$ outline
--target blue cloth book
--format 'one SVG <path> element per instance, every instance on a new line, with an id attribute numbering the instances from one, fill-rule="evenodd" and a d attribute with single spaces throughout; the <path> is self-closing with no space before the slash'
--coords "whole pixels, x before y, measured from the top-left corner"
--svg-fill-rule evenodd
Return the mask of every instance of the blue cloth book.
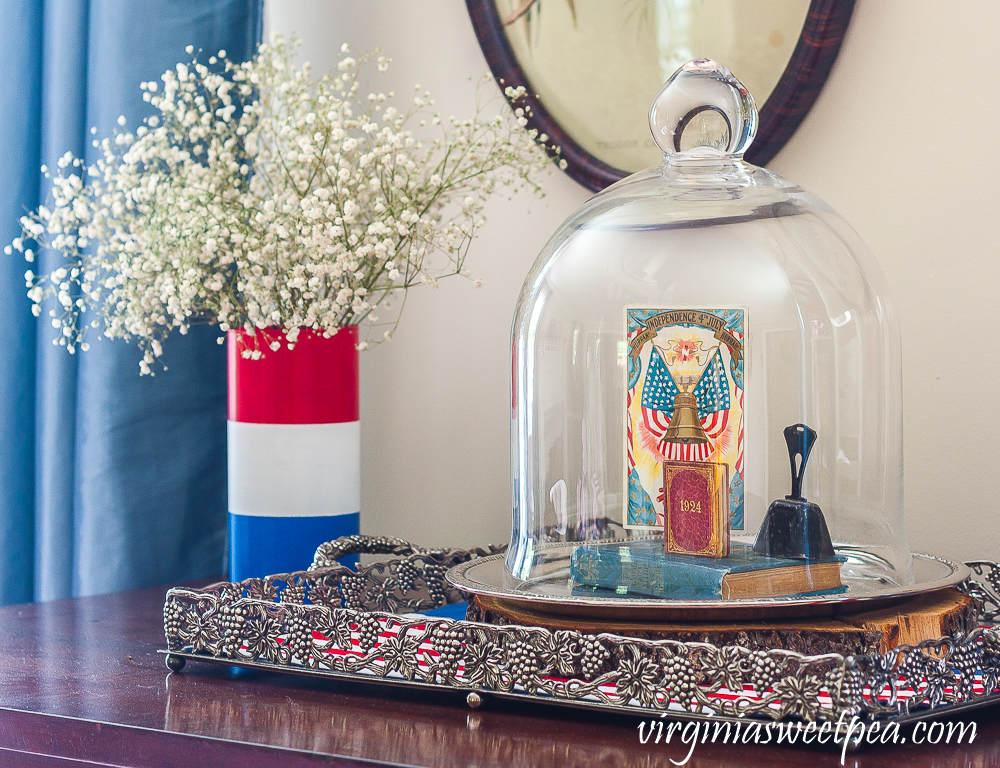
<path id="1" fill-rule="evenodd" d="M 620 595 L 630 594 L 675 599 L 740 599 L 839 592 L 845 589 L 840 577 L 840 568 L 846 558 L 839 556 L 820 562 L 765 557 L 754 553 L 752 546 L 734 542 L 727 557 L 714 558 L 666 553 L 661 538 L 626 542 L 583 544 L 574 550 L 571 560 L 571 577 L 576 584 L 611 590 Z"/>

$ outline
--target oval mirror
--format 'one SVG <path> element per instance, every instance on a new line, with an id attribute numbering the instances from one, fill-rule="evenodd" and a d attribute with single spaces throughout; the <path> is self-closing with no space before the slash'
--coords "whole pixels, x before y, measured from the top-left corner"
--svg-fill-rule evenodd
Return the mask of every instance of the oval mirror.
<path id="1" fill-rule="evenodd" d="M 756 138 L 746 159 L 761 166 L 771 159 L 796 129 L 817 96 L 836 57 L 854 6 L 854 0 L 466 0 L 479 42 L 496 79 L 506 86 L 526 86 L 532 111 L 529 124 L 558 143 L 567 162 L 566 173 L 595 192 L 631 173 L 658 163 L 662 158 L 649 133 L 647 119 L 650 103 L 661 85 L 680 65 L 693 58 L 706 57 L 723 63 L 751 90 L 760 108 L 760 123 Z"/>

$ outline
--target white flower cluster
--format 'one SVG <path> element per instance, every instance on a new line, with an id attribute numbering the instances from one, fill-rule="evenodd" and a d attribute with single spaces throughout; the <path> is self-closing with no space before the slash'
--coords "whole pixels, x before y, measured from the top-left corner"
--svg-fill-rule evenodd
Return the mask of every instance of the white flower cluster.
<path id="1" fill-rule="evenodd" d="M 292 66 L 293 43 L 276 38 L 247 63 L 231 63 L 223 50 L 203 63 L 178 64 L 157 82 L 142 83 L 145 98 L 159 111 L 136 130 L 94 143 L 103 156 L 91 167 L 67 153 L 52 176 L 52 203 L 21 219 L 23 235 L 10 245 L 32 262 L 38 245 L 63 253 L 68 262 L 48 275 L 24 274 L 36 316 L 46 295 L 55 295 L 57 308 L 48 312 L 60 335 L 53 343 L 84 350 L 87 326 L 80 317 L 88 308 L 100 314 L 108 338 L 137 339 L 144 349 L 141 371 L 148 374 L 172 328 L 185 334 L 193 323 L 217 323 L 221 330 L 243 328 L 263 339 L 254 357 L 282 334 L 292 347 L 302 327 L 331 332 L 364 322 L 370 331 L 379 323 L 376 310 L 390 309 L 390 297 L 450 275 L 469 275 L 465 262 L 471 240 L 482 225 L 483 202 L 496 191 L 524 187 L 541 191 L 533 176 L 548 165 L 546 136 L 524 130 L 523 89 L 506 89 L 516 109 L 485 120 L 482 101 L 474 119 L 444 120 L 430 111 L 434 101 L 420 87 L 404 113 L 391 106 L 392 92 L 361 95 L 360 66 L 372 60 L 383 73 L 390 61 L 377 53 L 355 61 L 345 46 L 336 72 L 313 78 L 309 66 Z M 422 143 L 409 128 L 414 122 L 433 135 Z M 381 338 L 389 338 L 398 321 L 398 309 L 387 323 Z"/>

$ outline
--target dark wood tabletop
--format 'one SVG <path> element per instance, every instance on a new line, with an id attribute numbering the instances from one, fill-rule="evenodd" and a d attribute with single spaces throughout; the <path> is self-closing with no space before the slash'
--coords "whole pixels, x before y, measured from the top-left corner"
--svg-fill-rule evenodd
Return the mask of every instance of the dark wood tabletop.
<path id="1" fill-rule="evenodd" d="M 283 766 L 400 764 L 422 766 L 640 766 L 666 766 L 683 761 L 690 748 L 674 739 L 671 744 L 640 743 L 637 718 L 549 707 L 489 701 L 483 709 L 469 710 L 461 695 L 424 693 L 275 674 L 233 672 L 227 667 L 190 661 L 181 673 L 169 673 L 158 650 L 163 647 L 162 608 L 165 588 L 86 598 L 0 608 L 0 765 L 49 766 L 109 765 L 114 766 Z M 963 716 L 976 723 L 976 737 L 972 744 L 902 744 L 867 747 L 846 755 L 846 766 L 1000 766 L 1000 706 Z M 697 744 L 687 766 L 840 766 L 840 748 L 713 745 Z"/>

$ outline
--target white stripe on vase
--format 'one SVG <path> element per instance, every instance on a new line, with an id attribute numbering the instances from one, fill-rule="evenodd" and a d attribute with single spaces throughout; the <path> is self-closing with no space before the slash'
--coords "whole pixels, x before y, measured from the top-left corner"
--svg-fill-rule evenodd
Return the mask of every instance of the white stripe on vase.
<path id="1" fill-rule="evenodd" d="M 262 424 L 228 421 L 228 464 L 229 512 L 241 515 L 276 517 L 324 516 L 357 513 L 360 509 L 360 421 L 323 424 Z"/>

